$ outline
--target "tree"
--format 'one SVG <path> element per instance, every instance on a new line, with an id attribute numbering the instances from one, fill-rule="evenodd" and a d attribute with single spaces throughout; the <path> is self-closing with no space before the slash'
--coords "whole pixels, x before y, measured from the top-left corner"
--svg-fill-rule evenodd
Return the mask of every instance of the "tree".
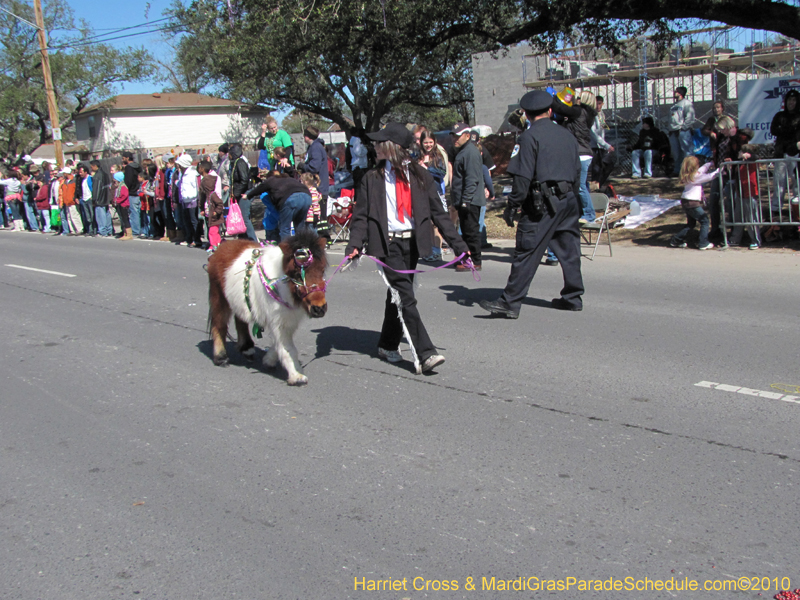
<path id="1" fill-rule="evenodd" d="M 229 3 L 212 0 L 194 0 L 188 7 L 176 6 L 173 11 L 175 31 L 184 32 L 191 39 L 190 46 L 207 49 L 207 70 L 216 76 L 226 96 L 253 103 L 266 102 L 292 106 L 336 123 L 346 132 L 355 124 L 374 130 L 378 128 L 383 117 L 395 107 L 405 104 L 426 108 L 458 107 L 472 100 L 470 65 L 471 52 L 485 48 L 469 35 L 439 39 L 430 33 L 434 30 L 461 18 L 445 2 L 430 0 L 410 2 L 345 2 L 326 0 L 233 0 Z"/>
<path id="2" fill-rule="evenodd" d="M 174 31 L 188 35 L 191 47 L 206 49 L 208 60 L 205 65 L 227 95 L 241 100 L 289 105 L 319 115 L 349 130 L 348 111 L 355 123 L 375 130 L 386 116 L 403 105 L 428 109 L 464 106 L 473 99 L 469 71 L 471 53 L 482 51 L 497 51 L 525 40 L 549 50 L 565 39 L 594 43 L 616 52 L 621 39 L 649 33 L 662 47 L 692 20 L 714 20 L 738 26 L 761 28 L 791 36 L 800 30 L 800 9 L 786 0 L 521 0 L 388 0 L 351 2 L 329 0 L 193 0 L 189 6 L 176 5 L 171 12 Z"/>
<path id="3" fill-rule="evenodd" d="M 281 120 L 281 128 L 291 134 L 301 133 L 310 125 L 314 126 L 321 131 L 325 131 L 331 126 L 332 122 L 320 118 L 316 115 L 311 114 L 303 110 L 295 109 Z"/>
<path id="4" fill-rule="evenodd" d="M 91 32 L 84 22 L 76 27 L 70 6 L 58 0 L 49 0 L 44 3 L 43 9 L 48 40 L 51 71 L 59 112 L 59 119 L 66 140 L 70 135 L 69 130 L 79 112 L 90 104 L 106 99 L 115 93 L 115 84 L 125 81 L 147 80 L 152 76 L 151 57 L 144 49 L 118 50 L 106 45 L 91 43 Z M 5 151 L 16 154 L 24 150 L 29 152 L 51 140 L 49 116 L 36 29 L 3 11 L 0 15 L 0 30 L 4 34 L 0 46 L 0 60 L 3 66 L 0 72 L 0 145 Z M 10 0 L 5 7 L 12 13 L 29 21 L 34 20 L 32 7 L 17 0 Z M 53 37 L 53 31 L 69 31 L 74 33 Z"/>
<path id="5" fill-rule="evenodd" d="M 213 84 L 213 79 L 206 67 L 206 54 L 195 51 L 190 45 L 192 38 L 184 37 L 175 42 L 171 34 L 166 41 L 171 50 L 168 60 L 158 59 L 157 63 L 162 74 L 161 81 L 165 80 L 169 84 L 161 90 L 164 93 L 202 93 Z"/>

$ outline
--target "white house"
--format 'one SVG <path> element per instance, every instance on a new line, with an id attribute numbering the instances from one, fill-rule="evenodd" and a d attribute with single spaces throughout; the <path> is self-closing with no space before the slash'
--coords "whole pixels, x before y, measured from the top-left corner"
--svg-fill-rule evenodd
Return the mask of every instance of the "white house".
<path id="1" fill-rule="evenodd" d="M 159 152 L 189 148 L 211 152 L 224 142 L 253 143 L 260 134 L 260 127 L 273 108 L 249 105 L 240 102 L 191 93 L 154 93 L 144 94 L 119 95 L 99 104 L 85 108 L 75 120 L 77 144 L 85 146 L 90 155 L 100 155 L 108 151 L 126 149 L 144 149 Z"/>

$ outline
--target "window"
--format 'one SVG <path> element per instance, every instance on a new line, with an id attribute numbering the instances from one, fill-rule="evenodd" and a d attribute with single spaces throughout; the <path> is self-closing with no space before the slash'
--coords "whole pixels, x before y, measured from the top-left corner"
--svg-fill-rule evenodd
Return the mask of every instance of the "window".
<path id="1" fill-rule="evenodd" d="M 88 118 L 89 138 L 97 138 L 97 132 L 96 125 L 95 116 L 91 116 Z"/>

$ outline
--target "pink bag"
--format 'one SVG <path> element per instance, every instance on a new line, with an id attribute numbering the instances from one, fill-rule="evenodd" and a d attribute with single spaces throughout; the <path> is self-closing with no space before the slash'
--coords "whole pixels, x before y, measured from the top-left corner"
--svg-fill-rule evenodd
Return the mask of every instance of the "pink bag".
<path id="1" fill-rule="evenodd" d="M 247 229 L 239 206 L 236 201 L 231 202 L 226 220 L 226 231 L 227 235 L 237 235 L 246 233 Z"/>

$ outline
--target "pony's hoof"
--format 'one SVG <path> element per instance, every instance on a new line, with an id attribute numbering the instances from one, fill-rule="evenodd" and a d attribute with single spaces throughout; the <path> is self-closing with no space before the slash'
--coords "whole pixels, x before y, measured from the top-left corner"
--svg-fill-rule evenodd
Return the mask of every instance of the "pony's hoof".
<path id="1" fill-rule="evenodd" d="M 222 356 L 216 357 L 216 355 L 213 359 L 214 364 L 217 366 L 223 367 L 227 367 L 229 364 L 229 360 L 227 356 Z"/>
<path id="2" fill-rule="evenodd" d="M 254 359 L 255 355 L 255 349 L 254 347 L 240 352 L 247 361 L 251 361 Z"/>
<path id="3" fill-rule="evenodd" d="M 308 378 L 302 374 L 298 374 L 294 377 L 290 377 L 287 381 L 288 385 L 297 386 L 304 385 L 308 383 Z"/>

